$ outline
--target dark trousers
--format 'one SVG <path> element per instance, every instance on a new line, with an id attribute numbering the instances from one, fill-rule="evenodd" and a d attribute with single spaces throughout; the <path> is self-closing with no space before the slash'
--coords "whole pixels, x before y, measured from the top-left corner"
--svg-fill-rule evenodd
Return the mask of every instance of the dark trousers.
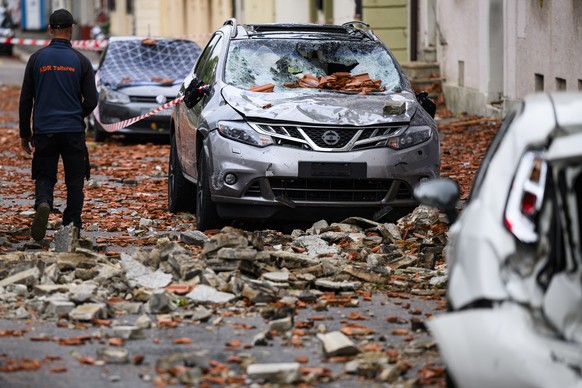
<path id="1" fill-rule="evenodd" d="M 35 181 L 35 209 L 42 203 L 48 203 L 51 209 L 53 208 L 54 196 L 54 187 L 57 181 L 57 176 L 59 157 L 63 160 L 67 198 L 66 208 L 63 213 L 62 223 L 66 226 L 71 223 L 80 229 L 82 228 L 81 214 L 83 209 L 84 195 L 83 189 L 85 177 L 89 177 L 88 162 L 88 154 L 85 139 L 85 132 L 73 132 L 75 133 L 34 134 L 34 152 L 32 164 L 32 177 Z"/>

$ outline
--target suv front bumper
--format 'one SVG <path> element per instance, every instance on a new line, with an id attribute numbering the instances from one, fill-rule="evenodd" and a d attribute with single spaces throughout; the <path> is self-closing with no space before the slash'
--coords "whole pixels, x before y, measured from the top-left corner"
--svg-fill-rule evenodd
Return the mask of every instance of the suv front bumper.
<path id="1" fill-rule="evenodd" d="M 433 179 L 439 174 L 439 140 L 433 137 L 427 142 L 402 150 L 394 150 L 387 147 L 345 152 L 319 152 L 292 147 L 272 146 L 260 148 L 233 141 L 223 137 L 216 130 L 209 133 L 211 194 L 220 216 L 224 218 L 256 219 L 285 218 L 292 215 L 293 219 L 312 219 L 314 210 L 334 216 L 354 215 L 369 216 L 382 209 L 393 207 L 393 214 L 404 214 L 417 205 L 412 196 L 412 188 L 423 178 Z M 228 179 L 232 182 L 233 174 L 236 182 L 227 185 Z"/>

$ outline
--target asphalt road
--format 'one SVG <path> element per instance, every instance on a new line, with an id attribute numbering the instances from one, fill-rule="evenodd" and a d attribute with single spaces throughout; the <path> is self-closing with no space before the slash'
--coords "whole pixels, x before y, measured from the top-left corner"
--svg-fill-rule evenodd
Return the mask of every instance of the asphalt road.
<path id="1" fill-rule="evenodd" d="M 200 358 L 209 363 L 215 361 L 227 365 L 235 376 L 245 376 L 245 366 L 239 360 L 253 360 L 257 363 L 291 363 L 302 356 L 306 361 L 302 366 L 326 368 L 337 378 L 326 386 L 341 387 L 355 387 L 358 383 L 358 376 L 344 373 L 345 364 L 332 359 L 326 359 L 322 351 L 321 344 L 314 335 L 323 325 L 328 332 L 341 329 L 348 320 L 371 329 L 372 333 L 359 339 L 366 338 L 369 344 L 377 343 L 406 355 L 412 367 L 405 376 L 412 378 L 416 376 L 420 368 L 432 363 L 436 366 L 442 366 L 438 353 L 429 335 L 423 331 L 410 331 L 413 318 L 427 318 L 422 314 L 431 314 L 443 306 L 437 301 L 413 296 L 404 300 L 390 298 L 384 293 L 375 293 L 369 302 L 359 298 L 360 304 L 359 308 L 339 307 L 330 307 L 325 311 L 314 311 L 313 306 L 298 310 L 295 322 L 312 323 L 311 327 L 303 330 L 312 334 L 303 337 L 301 346 L 293 346 L 285 336 L 276 337 L 266 346 L 249 346 L 254 336 L 268 328 L 268 321 L 261 316 L 258 309 L 218 308 L 208 322 L 194 323 L 186 319 L 176 328 L 154 328 L 145 330 L 145 339 L 127 340 L 122 348 L 128 351 L 130 360 L 137 356 L 143 356 L 143 361 L 140 365 L 110 363 L 93 365 L 82 363 L 78 356 L 97 360 L 99 351 L 108 347 L 107 328 L 99 328 L 91 324 L 68 328 L 57 327 L 56 322 L 35 322 L 31 324 L 24 320 L 0 320 L 1 333 L 11 330 L 22 333 L 22 337 L 6 335 L 0 336 L 0 366 L 7 366 L 10 360 L 37 360 L 41 368 L 28 371 L 0 372 L 0 387 L 153 387 L 157 377 L 156 364 L 166 356 L 184 353 L 203 351 L 207 356 Z M 77 336 L 93 336 L 85 344 L 75 346 L 59 344 L 60 340 Z M 119 322 L 132 325 L 137 316 L 126 315 L 114 318 Z M 407 337 L 390 335 L 391 331 L 405 329 L 411 332 Z M 175 344 L 174 340 L 180 338 L 190 338 L 192 344 Z M 350 314 L 357 312 L 363 316 L 357 321 L 350 320 Z M 241 346 L 231 346 L 234 340 L 240 342 Z"/>
<path id="2" fill-rule="evenodd" d="M 0 56 L 0 85 L 16 85 L 21 86 L 23 77 L 25 67 L 25 63 L 21 61 L 19 57 L 15 56 Z"/>

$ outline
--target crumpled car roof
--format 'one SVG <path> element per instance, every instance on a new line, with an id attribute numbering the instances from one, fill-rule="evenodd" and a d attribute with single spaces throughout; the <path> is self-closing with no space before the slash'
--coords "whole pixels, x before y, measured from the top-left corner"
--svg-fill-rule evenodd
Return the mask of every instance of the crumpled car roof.
<path id="1" fill-rule="evenodd" d="M 124 39 L 110 39 L 104 59 L 99 68 L 99 79 L 101 83 L 115 89 L 128 86 L 145 85 L 161 85 L 165 84 L 172 85 L 181 83 L 190 71 L 201 52 L 201 48 L 196 42 L 182 39 L 144 38 L 128 38 Z"/>

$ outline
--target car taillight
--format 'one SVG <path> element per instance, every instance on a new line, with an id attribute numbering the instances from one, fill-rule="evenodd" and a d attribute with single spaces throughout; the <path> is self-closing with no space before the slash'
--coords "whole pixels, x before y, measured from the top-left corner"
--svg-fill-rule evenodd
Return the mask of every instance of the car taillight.
<path id="1" fill-rule="evenodd" d="M 523 243 L 534 243 L 538 240 L 537 225 L 537 217 L 542 207 L 544 194 L 547 170 L 547 164 L 541 151 L 527 151 L 522 157 L 516 171 L 506 205 L 504 221 L 505 225 L 512 234 Z"/>
<path id="2" fill-rule="evenodd" d="M 525 216 L 531 217 L 535 215 L 536 211 L 536 206 L 537 198 L 535 194 L 527 192 L 526 191 L 523 195 L 521 203 L 521 210 L 522 214 L 527 215 Z"/>

